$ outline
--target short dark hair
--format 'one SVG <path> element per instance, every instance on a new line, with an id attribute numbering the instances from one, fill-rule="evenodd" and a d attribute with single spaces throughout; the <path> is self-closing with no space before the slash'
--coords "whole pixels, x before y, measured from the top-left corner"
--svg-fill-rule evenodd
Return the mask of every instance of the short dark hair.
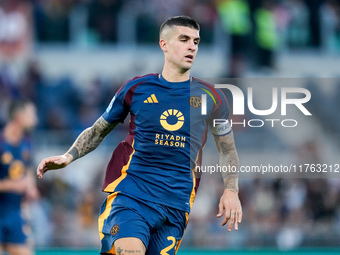
<path id="1" fill-rule="evenodd" d="M 17 113 L 24 109 L 28 104 L 32 104 L 33 103 L 29 100 L 25 99 L 14 99 L 9 103 L 8 110 L 8 120 L 10 121 L 14 119 Z"/>
<path id="2" fill-rule="evenodd" d="M 188 16 L 182 15 L 184 16 L 174 16 L 169 18 L 161 25 L 160 30 L 160 35 L 165 27 L 180 26 L 184 26 L 189 27 L 195 29 L 199 31 L 200 30 L 200 26 L 199 25 L 195 20 Z"/>

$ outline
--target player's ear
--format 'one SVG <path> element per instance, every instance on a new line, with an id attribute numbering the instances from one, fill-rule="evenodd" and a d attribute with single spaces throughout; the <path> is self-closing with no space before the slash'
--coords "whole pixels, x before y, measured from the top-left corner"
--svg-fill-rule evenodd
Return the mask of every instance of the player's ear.
<path id="1" fill-rule="evenodd" d="M 167 43 L 165 39 L 161 39 L 159 42 L 160 47 L 163 51 L 164 52 L 168 51 L 167 50 Z"/>

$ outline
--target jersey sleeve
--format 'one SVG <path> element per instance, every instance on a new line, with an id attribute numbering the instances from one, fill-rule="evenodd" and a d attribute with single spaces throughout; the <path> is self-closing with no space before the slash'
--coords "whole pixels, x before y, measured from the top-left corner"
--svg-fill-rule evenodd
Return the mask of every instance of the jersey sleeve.
<path id="1" fill-rule="evenodd" d="M 129 83 L 126 83 L 119 89 L 112 99 L 109 105 L 106 110 L 103 114 L 102 116 L 104 119 L 110 123 L 113 123 L 118 121 L 123 123 L 130 110 L 130 103 L 127 99 L 129 96 L 129 87 L 130 89 Z"/>
<path id="2" fill-rule="evenodd" d="M 217 94 L 219 98 L 216 99 L 216 103 L 213 109 L 209 119 L 209 124 L 211 129 L 211 133 L 215 135 L 222 136 L 229 134 L 232 130 L 231 126 L 228 119 L 229 119 L 229 108 L 227 100 L 224 94 L 221 90 L 217 89 L 216 90 Z"/>

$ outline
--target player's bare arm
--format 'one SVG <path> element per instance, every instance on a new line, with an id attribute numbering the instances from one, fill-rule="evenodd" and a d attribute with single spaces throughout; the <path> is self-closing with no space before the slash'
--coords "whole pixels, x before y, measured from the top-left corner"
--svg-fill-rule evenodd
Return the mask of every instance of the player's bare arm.
<path id="1" fill-rule="evenodd" d="M 26 192 L 28 188 L 28 181 L 27 177 L 24 177 L 18 180 L 5 179 L 0 181 L 0 193 L 3 192 L 12 192 L 20 194 L 22 194 Z"/>
<path id="2" fill-rule="evenodd" d="M 94 124 L 93 126 L 83 131 L 78 137 L 66 154 L 72 156 L 72 161 L 73 161 L 84 156 L 92 151 L 97 148 L 107 135 L 115 128 L 118 123 L 112 124 L 108 123 L 103 117 L 100 117 Z"/>
<path id="3" fill-rule="evenodd" d="M 236 169 L 238 169 L 239 161 L 234 141 L 233 133 L 232 132 L 227 135 L 223 136 L 214 136 L 214 139 L 220 154 L 220 164 L 221 166 L 225 166 L 236 167 Z M 239 189 L 238 184 L 238 174 L 237 172 L 235 173 L 227 171 L 228 172 L 222 172 L 222 175 L 225 186 L 225 188 L 235 193 L 238 193 Z"/>
<path id="4" fill-rule="evenodd" d="M 35 200 L 39 198 L 40 194 L 40 193 L 38 189 L 36 184 L 36 180 L 34 176 L 34 169 L 31 167 L 29 167 L 27 171 L 26 177 L 27 179 L 27 187 L 28 185 L 26 192 L 26 198 L 29 200 Z"/>
<path id="5" fill-rule="evenodd" d="M 239 176 L 237 171 L 235 172 L 231 171 L 222 172 L 223 182 L 224 180 L 225 189 L 223 194 L 220 200 L 219 207 L 219 211 L 216 217 L 221 217 L 224 213 L 224 217 L 222 225 L 226 225 L 229 220 L 228 231 L 232 230 L 233 224 L 235 230 L 238 230 L 238 225 L 242 220 L 242 210 L 238 194 L 239 189 L 238 184 L 238 180 Z M 227 169 L 235 168 L 234 169 L 238 170 L 239 165 L 239 161 L 237 152 L 234 141 L 233 132 L 232 132 L 224 136 L 218 136 L 214 135 L 214 139 L 217 147 L 220 154 L 220 166 L 231 166 Z"/>
<path id="6" fill-rule="evenodd" d="M 82 157 L 96 149 L 108 134 L 117 126 L 118 122 L 112 124 L 108 122 L 101 116 L 92 126 L 86 129 L 81 133 L 67 152 L 63 155 L 50 157 L 42 160 L 38 167 L 37 172 L 38 177 L 42 178 L 43 174 L 49 170 L 54 170 L 66 167 L 69 164 L 77 159 Z"/>

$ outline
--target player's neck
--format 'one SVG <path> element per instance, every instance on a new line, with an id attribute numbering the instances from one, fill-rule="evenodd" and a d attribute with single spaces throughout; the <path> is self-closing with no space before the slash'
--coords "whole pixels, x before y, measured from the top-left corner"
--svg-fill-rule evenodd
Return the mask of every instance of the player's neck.
<path id="1" fill-rule="evenodd" d="M 165 65 L 162 72 L 162 77 L 166 80 L 170 82 L 181 82 L 189 80 L 190 76 L 190 70 L 189 70 L 182 72 L 177 69 L 173 68 L 170 68 Z"/>
<path id="2" fill-rule="evenodd" d="M 9 122 L 4 128 L 3 134 L 6 141 L 7 142 L 12 145 L 18 145 L 21 140 L 24 134 L 23 130 L 18 124 L 14 122 Z"/>

